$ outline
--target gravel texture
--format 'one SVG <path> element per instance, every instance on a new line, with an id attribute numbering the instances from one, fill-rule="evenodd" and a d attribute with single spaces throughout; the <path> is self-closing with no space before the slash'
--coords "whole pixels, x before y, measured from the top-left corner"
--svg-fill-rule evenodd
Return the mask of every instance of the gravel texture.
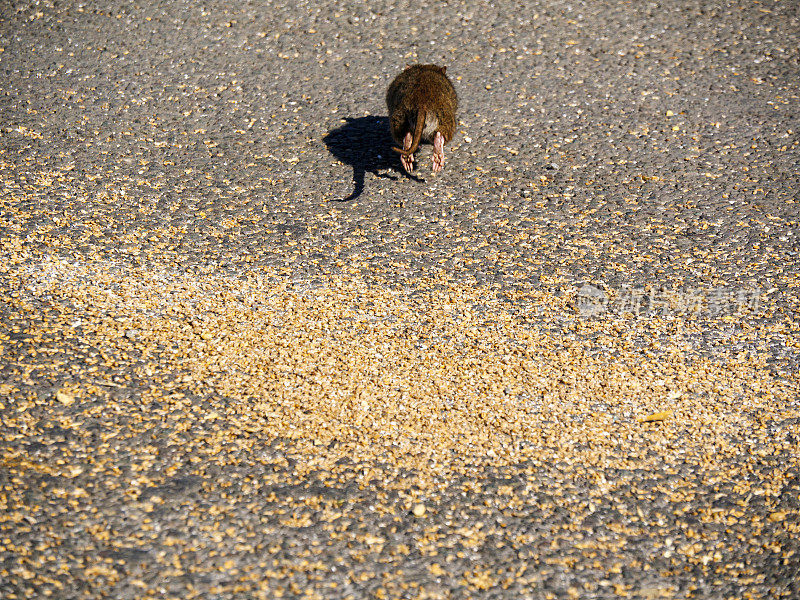
<path id="1" fill-rule="evenodd" d="M 800 290 L 798 183 L 800 176 L 800 14 L 797 2 L 628 2 L 474 3 L 76 2 L 4 2 L 0 13 L 0 598 L 237 598 L 792 599 L 800 597 Z M 392 148 L 383 102 L 386 86 L 406 63 L 445 63 L 460 97 L 459 125 L 442 173 L 432 176 L 426 154 L 414 176 L 405 175 Z"/>

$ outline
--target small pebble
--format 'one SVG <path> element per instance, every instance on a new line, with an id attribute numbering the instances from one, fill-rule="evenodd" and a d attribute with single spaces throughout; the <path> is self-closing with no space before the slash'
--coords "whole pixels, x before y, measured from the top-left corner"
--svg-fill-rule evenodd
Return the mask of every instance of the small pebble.
<path id="1" fill-rule="evenodd" d="M 662 412 L 657 412 L 642 418 L 639 421 L 640 423 L 655 422 L 663 421 L 671 417 L 673 413 L 672 411 L 660 411 Z"/>
<path id="2" fill-rule="evenodd" d="M 56 400 L 65 405 L 65 406 L 69 406 L 73 404 L 75 400 L 74 396 L 71 395 L 61 390 L 59 390 L 55 395 Z"/>

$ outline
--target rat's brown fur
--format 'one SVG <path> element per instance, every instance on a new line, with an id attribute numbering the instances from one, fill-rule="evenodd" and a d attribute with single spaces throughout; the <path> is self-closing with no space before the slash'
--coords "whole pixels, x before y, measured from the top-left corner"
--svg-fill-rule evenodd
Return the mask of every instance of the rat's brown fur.
<path id="1" fill-rule="evenodd" d="M 403 148 L 393 148 L 402 155 L 400 160 L 407 172 L 413 169 L 414 155 L 421 142 L 434 143 L 433 166 L 434 172 L 440 171 L 444 163 L 443 145 L 451 141 L 455 132 L 458 101 L 454 87 L 445 74 L 447 68 L 431 65 L 411 65 L 400 73 L 389 86 L 386 97 L 392 136 Z"/>

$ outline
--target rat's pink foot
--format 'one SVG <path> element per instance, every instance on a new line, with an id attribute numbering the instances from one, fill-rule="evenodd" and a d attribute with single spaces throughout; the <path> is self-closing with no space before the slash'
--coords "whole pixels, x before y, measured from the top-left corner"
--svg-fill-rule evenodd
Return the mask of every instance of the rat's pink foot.
<path id="1" fill-rule="evenodd" d="M 406 172 L 410 172 L 413 171 L 413 167 L 414 163 L 413 159 L 413 155 L 401 155 L 401 163 Z"/>
<path id="2" fill-rule="evenodd" d="M 414 158 L 412 154 L 401 154 L 401 163 L 403 167 L 406 171 L 410 173 L 413 169 Z M 403 143 L 403 149 L 406 151 L 410 150 L 412 145 L 413 137 L 409 131 L 404 138 Z"/>
<path id="3" fill-rule="evenodd" d="M 433 165 L 433 172 L 436 173 L 442 170 L 445 161 L 444 152 L 444 139 L 441 133 L 437 131 L 434 137 L 434 149 L 432 157 Z"/>

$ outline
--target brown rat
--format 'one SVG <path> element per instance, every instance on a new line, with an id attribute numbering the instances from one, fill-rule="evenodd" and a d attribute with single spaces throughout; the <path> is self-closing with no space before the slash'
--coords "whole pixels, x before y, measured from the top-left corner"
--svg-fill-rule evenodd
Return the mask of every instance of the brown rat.
<path id="1" fill-rule="evenodd" d="M 458 101 L 454 87 L 446 75 L 446 67 L 418 64 L 408 67 L 395 78 L 389 87 L 386 96 L 392 136 L 402 147 L 393 149 L 401 154 L 401 162 L 406 172 L 411 172 L 414 165 L 414 155 L 421 142 L 432 143 L 434 147 L 433 156 L 433 172 L 441 171 L 444 164 L 444 145 L 450 142 L 455 132 Z"/>

